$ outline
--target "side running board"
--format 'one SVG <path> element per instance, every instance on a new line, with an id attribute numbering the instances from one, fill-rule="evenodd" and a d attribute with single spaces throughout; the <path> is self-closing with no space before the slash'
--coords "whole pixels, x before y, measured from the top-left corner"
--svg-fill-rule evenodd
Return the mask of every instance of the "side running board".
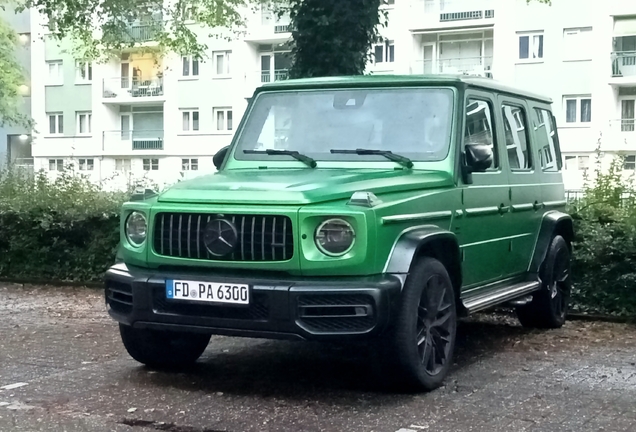
<path id="1" fill-rule="evenodd" d="M 540 288 L 540 283 L 537 281 L 531 281 L 510 285 L 483 293 L 479 293 L 470 297 L 462 299 L 464 306 L 469 314 L 489 308 L 518 298 L 536 291 Z"/>

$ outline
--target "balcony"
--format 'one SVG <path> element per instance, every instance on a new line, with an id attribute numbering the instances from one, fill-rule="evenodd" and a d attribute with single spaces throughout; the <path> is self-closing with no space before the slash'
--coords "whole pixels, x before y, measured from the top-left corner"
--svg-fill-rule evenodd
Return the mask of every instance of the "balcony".
<path id="1" fill-rule="evenodd" d="M 127 155 L 138 152 L 141 154 L 152 154 L 164 149 L 164 130 L 116 130 L 114 131 L 107 131 L 103 132 L 103 151 L 105 155 Z"/>
<path id="2" fill-rule="evenodd" d="M 148 47 L 148 42 L 155 42 L 158 34 L 164 27 L 164 22 L 160 16 L 155 18 L 148 18 L 137 20 L 133 22 L 112 21 L 105 24 L 102 28 L 104 39 L 120 40 L 126 43 L 134 45 L 141 44 Z"/>
<path id="3" fill-rule="evenodd" d="M 612 80 L 611 84 L 615 84 L 636 85 L 636 51 L 617 51 L 612 53 L 611 57 L 612 67 Z"/>
<path id="4" fill-rule="evenodd" d="M 133 42 L 138 43 L 149 42 L 155 40 L 157 34 L 161 31 L 163 26 L 163 22 L 159 21 L 155 21 L 150 23 L 134 24 L 127 25 L 125 41 L 129 42 Z"/>
<path id="5" fill-rule="evenodd" d="M 266 7 L 263 7 L 258 18 L 249 25 L 249 32 L 245 37 L 245 41 L 249 42 L 265 44 L 272 44 L 281 43 L 289 40 L 291 30 L 290 23 L 290 19 L 288 15 L 284 15 L 280 17 L 274 11 L 270 10 Z"/>
<path id="6" fill-rule="evenodd" d="M 409 27 L 411 31 L 461 26 L 490 25 L 494 24 L 494 19 L 495 13 L 493 0 L 415 0 L 410 4 L 410 20 Z"/>
<path id="7" fill-rule="evenodd" d="M 28 158 L 16 158 L 12 160 L 10 164 L 13 169 L 23 173 L 30 174 L 34 174 L 34 160 L 33 156 Z"/>
<path id="8" fill-rule="evenodd" d="M 163 83 L 163 78 L 155 78 L 146 80 L 124 77 L 118 77 L 116 78 L 108 78 L 103 80 L 103 93 L 104 103 L 122 103 L 127 104 L 139 102 L 154 103 L 165 101 Z"/>
<path id="9" fill-rule="evenodd" d="M 278 69 L 280 70 L 266 71 L 260 71 L 260 84 L 267 83 L 277 81 L 287 80 L 289 77 L 289 71 L 286 69 Z"/>
<path id="10" fill-rule="evenodd" d="M 416 61 L 412 67 L 412 74 L 461 74 L 474 75 L 492 78 L 492 57 L 486 56 L 468 57 L 430 60 L 424 60 Z"/>

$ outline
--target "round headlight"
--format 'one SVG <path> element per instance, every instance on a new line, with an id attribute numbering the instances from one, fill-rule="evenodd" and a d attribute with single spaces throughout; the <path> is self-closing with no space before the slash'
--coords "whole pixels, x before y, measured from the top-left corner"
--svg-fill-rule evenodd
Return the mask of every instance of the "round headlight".
<path id="1" fill-rule="evenodd" d="M 354 244 L 355 238 L 355 232 L 352 226 L 346 221 L 342 219 L 329 219 L 320 224 L 317 229 L 315 235 L 315 243 L 319 250 L 326 255 L 331 256 L 340 256 L 345 254 L 351 250 Z"/>
<path id="2" fill-rule="evenodd" d="M 137 212 L 136 211 L 131 213 L 128 217 L 126 221 L 125 228 L 125 232 L 127 239 L 132 246 L 138 247 L 142 245 L 145 241 L 147 236 L 147 223 L 146 218 L 143 213 Z"/>

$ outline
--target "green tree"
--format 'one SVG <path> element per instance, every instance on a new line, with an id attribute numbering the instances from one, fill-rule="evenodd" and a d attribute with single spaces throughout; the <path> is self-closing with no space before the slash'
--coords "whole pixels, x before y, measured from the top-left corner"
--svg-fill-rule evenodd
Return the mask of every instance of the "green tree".
<path id="1" fill-rule="evenodd" d="M 369 59 L 369 55 L 372 45 L 380 39 L 379 28 L 386 23 L 386 16 L 380 11 L 380 7 L 386 0 L 291 0 L 288 9 L 292 24 L 293 47 L 292 52 L 293 58 L 291 72 L 291 77 L 313 77 L 363 74 Z"/>
<path id="2" fill-rule="evenodd" d="M 30 129 L 33 123 L 29 116 L 21 112 L 22 97 L 20 92 L 21 86 L 25 84 L 25 77 L 23 69 L 17 60 L 16 51 L 18 48 L 18 41 L 16 33 L 5 21 L 0 18 L 0 126 L 11 125 L 19 125 Z"/>

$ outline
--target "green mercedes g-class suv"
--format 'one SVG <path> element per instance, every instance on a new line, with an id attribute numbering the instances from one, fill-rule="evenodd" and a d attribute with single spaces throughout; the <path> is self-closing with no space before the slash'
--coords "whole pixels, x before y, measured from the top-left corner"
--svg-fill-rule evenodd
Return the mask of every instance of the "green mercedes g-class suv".
<path id="1" fill-rule="evenodd" d="M 105 294 L 110 315 L 120 323 L 121 338 L 129 354 L 139 362 L 155 367 L 182 366 L 195 362 L 204 351 L 212 334 L 238 336 L 324 341 L 371 340 L 402 384 L 415 389 L 432 390 L 441 384 L 452 363 L 458 318 L 498 305 L 515 306 L 522 325 L 549 328 L 559 327 L 565 322 L 570 286 L 569 271 L 573 225 L 566 213 L 558 136 L 550 99 L 482 78 L 454 76 L 368 76 L 295 80 L 272 83 L 257 89 L 230 145 L 213 157 L 219 172 L 179 183 L 159 195 L 150 190 L 135 194 L 121 213 L 121 241 L 117 262 L 105 275 Z"/>

